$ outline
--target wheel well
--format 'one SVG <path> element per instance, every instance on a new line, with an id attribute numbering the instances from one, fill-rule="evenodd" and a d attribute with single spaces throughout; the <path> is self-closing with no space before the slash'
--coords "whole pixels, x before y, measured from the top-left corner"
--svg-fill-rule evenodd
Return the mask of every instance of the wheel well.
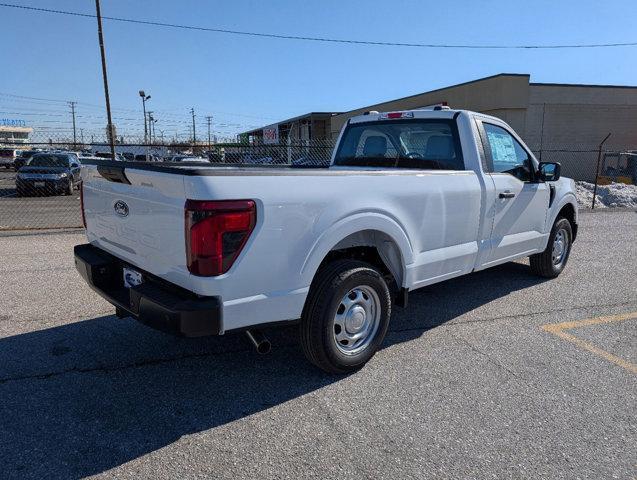
<path id="1" fill-rule="evenodd" d="M 575 220 L 576 214 L 574 206 L 570 203 L 566 203 L 568 204 L 564 205 L 558 214 L 558 218 L 561 217 L 566 218 L 570 222 L 573 233 L 573 240 L 575 240 L 577 233 L 577 224 Z"/>
<path id="2" fill-rule="evenodd" d="M 362 261 L 372 265 L 379 269 L 383 276 L 389 276 L 395 283 L 395 279 L 382 259 L 376 247 L 370 246 L 357 246 L 348 248 L 334 250 L 330 251 L 321 263 L 319 269 L 337 259 L 352 259 Z"/>
<path id="3" fill-rule="evenodd" d="M 402 256 L 396 243 L 387 235 L 381 232 L 368 230 L 353 234 L 338 242 L 325 257 L 319 266 L 318 271 L 331 262 L 338 259 L 353 259 L 365 262 L 377 268 L 385 279 L 394 298 L 400 293 L 404 274 Z"/>

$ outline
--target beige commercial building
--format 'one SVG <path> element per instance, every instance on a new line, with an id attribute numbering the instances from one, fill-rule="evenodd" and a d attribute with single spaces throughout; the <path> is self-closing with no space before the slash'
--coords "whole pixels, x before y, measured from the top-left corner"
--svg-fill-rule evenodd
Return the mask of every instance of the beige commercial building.
<path id="1" fill-rule="evenodd" d="M 610 149 L 637 148 L 637 87 L 596 85 L 537 83 L 530 82 L 530 74 L 500 74 L 465 83 L 364 107 L 334 116 L 331 120 L 331 133 L 334 138 L 348 118 L 371 110 L 386 111 L 412 109 L 443 103 L 453 108 L 472 110 L 498 117 L 510 124 L 534 151 L 563 149 L 570 150 L 596 148 L 608 133 L 613 133 L 605 146 Z"/>

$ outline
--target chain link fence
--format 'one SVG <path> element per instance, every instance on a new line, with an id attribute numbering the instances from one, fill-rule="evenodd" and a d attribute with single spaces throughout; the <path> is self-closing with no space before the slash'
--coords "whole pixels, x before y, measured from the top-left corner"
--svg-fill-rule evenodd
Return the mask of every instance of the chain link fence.
<path id="1" fill-rule="evenodd" d="M 67 177 L 60 176 L 62 172 L 31 161 L 35 154 L 64 155 L 70 152 L 77 163 L 95 158 L 110 158 L 110 147 L 105 138 L 92 138 L 92 142 L 81 142 L 68 136 L 36 135 L 30 137 L 27 144 L 0 138 L 0 231 L 34 229 L 76 228 L 82 227 L 79 188 L 80 180 L 70 170 Z M 283 140 L 274 144 L 215 140 L 217 142 L 164 142 L 136 136 L 116 137 L 116 160 L 143 162 L 195 161 L 222 166 L 276 168 L 320 168 L 329 166 L 334 144 L 333 140 Z M 592 185 L 595 180 L 598 156 L 598 150 L 573 149 L 545 150 L 533 152 L 542 161 L 560 162 L 563 175 Z M 602 152 L 600 167 L 600 189 L 610 184 L 636 184 L 637 155 L 628 150 Z M 590 194 L 582 188 L 581 207 L 590 207 Z"/>

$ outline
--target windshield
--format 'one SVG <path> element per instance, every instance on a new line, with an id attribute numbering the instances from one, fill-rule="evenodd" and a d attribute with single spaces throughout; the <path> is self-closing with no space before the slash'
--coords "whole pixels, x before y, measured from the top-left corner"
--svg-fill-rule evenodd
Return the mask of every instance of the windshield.
<path id="1" fill-rule="evenodd" d="M 28 166 L 51 167 L 69 167 L 69 160 L 67 156 L 63 155 L 44 155 L 40 154 L 32 157 L 32 158 L 29 162 Z"/>
<path id="2" fill-rule="evenodd" d="M 349 125 L 345 131 L 335 158 L 334 165 L 349 166 L 365 166 L 391 168 L 440 169 L 465 170 L 459 145 L 455 124 L 450 120 L 409 119 L 411 120 L 400 120 L 376 121 Z"/>

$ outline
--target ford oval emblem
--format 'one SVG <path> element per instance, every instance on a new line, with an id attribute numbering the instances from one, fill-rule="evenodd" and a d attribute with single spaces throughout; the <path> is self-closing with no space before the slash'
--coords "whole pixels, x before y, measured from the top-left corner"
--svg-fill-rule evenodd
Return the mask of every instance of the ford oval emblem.
<path id="1" fill-rule="evenodd" d="M 129 212 L 129 208 L 127 204 L 123 201 L 119 200 L 114 204 L 114 209 L 116 213 L 117 214 L 123 217 L 124 217 L 128 216 Z"/>

